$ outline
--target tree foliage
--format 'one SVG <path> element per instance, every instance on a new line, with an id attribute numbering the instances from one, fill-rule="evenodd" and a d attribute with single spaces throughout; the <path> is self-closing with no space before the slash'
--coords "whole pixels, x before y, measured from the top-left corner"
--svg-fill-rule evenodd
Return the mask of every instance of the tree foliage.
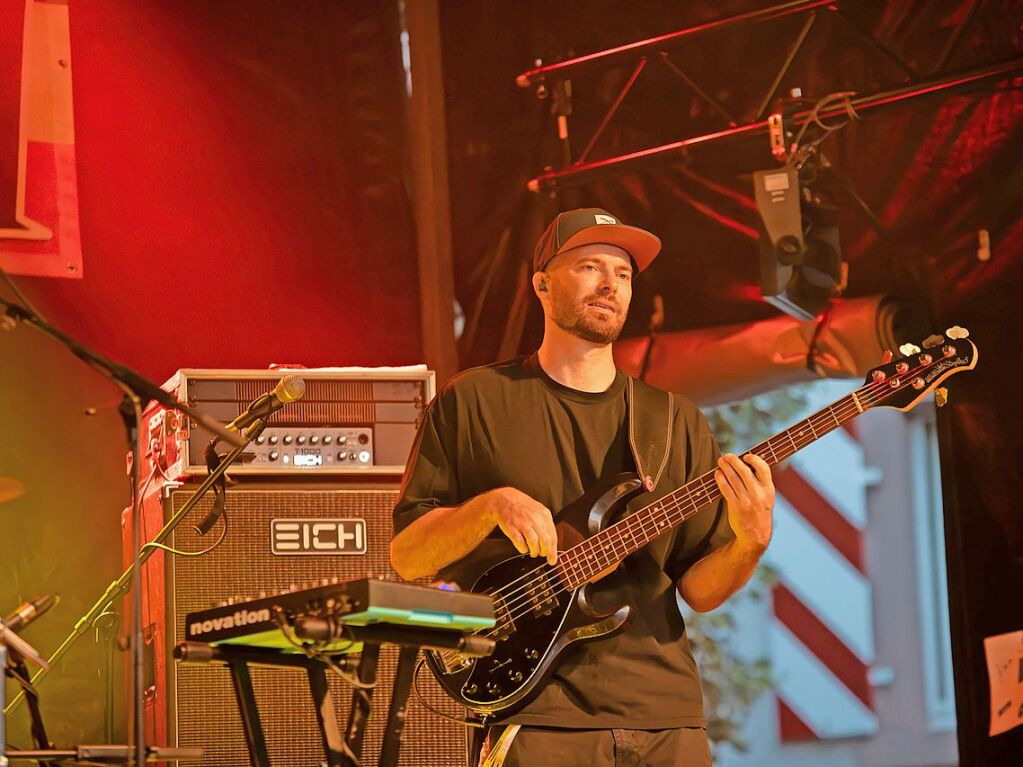
<path id="1" fill-rule="evenodd" d="M 714 744 L 727 743 L 741 752 L 748 748 L 741 734 L 748 713 L 754 702 L 773 685 L 769 660 L 765 658 L 746 659 L 735 653 L 736 628 L 735 611 L 745 601 L 763 602 L 777 578 L 769 565 L 762 563 L 745 589 L 716 610 L 709 613 L 687 613 L 687 632 L 701 671 L 709 736 Z M 791 387 L 747 400 L 704 410 L 722 451 L 738 453 L 769 437 L 789 424 L 806 406 L 805 390 L 800 387 Z"/>

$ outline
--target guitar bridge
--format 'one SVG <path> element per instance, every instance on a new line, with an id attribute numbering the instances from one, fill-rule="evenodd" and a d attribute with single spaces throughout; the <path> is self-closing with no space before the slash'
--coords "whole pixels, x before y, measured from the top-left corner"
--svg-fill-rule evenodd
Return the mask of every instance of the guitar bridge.
<path id="1" fill-rule="evenodd" d="M 434 651 L 434 656 L 442 665 L 445 673 L 450 674 L 454 674 L 467 669 L 471 667 L 471 662 L 469 658 L 453 650 L 447 650 L 443 651 Z"/>

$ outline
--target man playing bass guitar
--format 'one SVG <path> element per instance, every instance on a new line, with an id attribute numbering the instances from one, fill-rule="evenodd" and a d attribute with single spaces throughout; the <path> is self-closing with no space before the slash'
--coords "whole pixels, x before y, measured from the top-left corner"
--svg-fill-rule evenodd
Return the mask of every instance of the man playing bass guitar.
<path id="1" fill-rule="evenodd" d="M 426 413 L 412 451 L 394 521 L 391 557 L 395 570 L 405 579 L 435 576 L 471 588 L 465 569 L 511 543 L 518 552 L 555 566 L 569 530 L 559 516 L 603 477 L 637 471 L 651 500 L 713 469 L 724 500 L 712 503 L 622 561 L 613 574 L 598 573 L 594 589 L 606 583 L 629 605 L 628 619 L 610 633 L 571 644 L 519 709 L 497 719 L 498 725 L 516 724 L 504 765 L 520 765 L 635 765 L 700 767 L 711 764 L 699 677 L 676 600 L 678 594 L 696 611 L 712 611 L 747 582 L 771 539 L 774 488 L 768 464 L 756 456 L 720 455 L 704 417 L 687 398 L 661 392 L 616 370 L 611 349 L 629 309 L 634 274 L 648 267 L 661 248 L 657 236 L 625 224 L 604 210 L 589 208 L 560 213 L 540 239 L 533 258 L 532 286 L 543 308 L 546 331 L 536 354 L 462 372 L 445 385 Z"/>

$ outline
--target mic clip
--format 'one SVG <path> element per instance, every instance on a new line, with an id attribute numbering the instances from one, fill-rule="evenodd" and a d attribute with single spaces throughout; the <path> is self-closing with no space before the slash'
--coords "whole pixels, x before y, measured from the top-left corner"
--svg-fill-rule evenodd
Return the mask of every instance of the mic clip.
<path id="1" fill-rule="evenodd" d="M 205 537 L 225 512 L 227 479 L 225 472 L 212 487 L 214 498 L 211 510 L 201 522 L 193 527 L 197 534 Z M 221 465 L 223 458 L 216 450 L 218 438 L 214 437 L 207 445 L 204 451 L 204 458 L 208 472 L 212 474 Z M 266 416 L 258 417 L 238 432 L 244 437 L 246 447 L 267 425 Z"/>

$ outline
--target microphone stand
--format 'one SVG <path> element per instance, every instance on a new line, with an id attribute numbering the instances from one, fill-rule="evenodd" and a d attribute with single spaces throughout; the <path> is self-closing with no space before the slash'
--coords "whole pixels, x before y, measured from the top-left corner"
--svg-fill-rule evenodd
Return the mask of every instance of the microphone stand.
<path id="1" fill-rule="evenodd" d="M 71 645 L 80 638 L 114 601 L 128 591 L 132 577 L 136 569 L 136 563 L 132 562 L 118 578 L 109 585 L 104 593 L 90 609 L 76 623 L 73 631 L 46 661 L 52 667 L 61 660 Z M 152 540 L 152 543 L 164 543 L 179 523 L 195 506 L 202 497 L 225 472 L 243 451 L 247 443 L 241 447 L 234 448 L 196 490 L 185 503 L 165 524 Z M 144 564 L 158 549 L 154 546 L 146 545 L 138 554 L 136 560 L 139 565 Z M 262 430 L 265 424 L 261 422 L 248 431 L 250 435 L 255 436 Z M 34 684 L 48 672 L 41 668 L 31 679 Z M 6 714 L 20 702 L 20 696 L 12 700 L 5 711 Z"/>
<path id="2" fill-rule="evenodd" d="M 107 358 L 51 325 L 23 307 L 0 297 L 0 308 L 8 319 L 15 323 L 20 322 L 41 331 L 69 348 L 71 352 L 88 364 L 137 396 L 143 406 L 153 399 L 166 407 L 185 414 L 203 428 L 236 447 L 242 446 L 245 440 L 237 433 L 226 429 L 217 420 L 190 406 L 177 400 L 155 383 L 132 369 Z"/>
<path id="3" fill-rule="evenodd" d="M 132 456 L 130 471 L 132 511 L 132 549 L 134 557 L 130 581 L 131 607 L 131 623 L 132 699 L 132 713 L 129 717 L 129 759 L 134 751 L 134 766 L 139 767 L 145 763 L 146 755 L 144 716 L 144 670 L 141 569 L 142 526 L 141 501 L 139 494 L 140 463 L 144 455 L 139 428 L 142 418 L 143 405 L 140 398 L 133 389 L 120 380 L 115 381 L 125 392 L 125 398 L 122 402 L 120 410 L 125 425 Z"/>
<path id="4" fill-rule="evenodd" d="M 158 549 L 154 546 L 147 546 L 136 549 L 136 559 L 106 590 L 96 603 L 77 621 L 72 631 L 47 660 L 51 668 L 57 664 L 74 644 L 85 634 L 96 620 L 101 617 L 113 602 L 128 591 L 135 575 L 141 567 Z M 220 478 L 243 451 L 248 443 L 246 439 L 242 446 L 234 448 L 208 476 L 177 512 L 169 519 L 153 539 L 152 543 L 164 543 L 183 518 L 190 512 L 205 494 Z M 260 419 L 247 432 L 249 439 L 254 438 L 265 428 L 266 422 Z M 9 714 L 23 699 L 25 693 L 19 693 L 4 710 L 4 714 Z M 40 669 L 32 678 L 33 685 L 46 676 L 48 670 Z M 143 760 L 147 752 L 143 750 Z"/>
<path id="5" fill-rule="evenodd" d="M 154 383 L 130 368 L 110 360 L 54 327 L 24 307 L 0 298 L 6 324 L 22 322 L 57 340 L 87 364 L 107 376 L 125 392 L 126 397 L 120 409 L 126 428 L 132 456 L 131 466 L 134 562 L 107 590 L 96 605 L 76 624 L 73 631 L 50 659 L 51 666 L 63 656 L 71 646 L 112 602 L 130 588 L 133 593 L 131 642 L 133 673 L 133 699 L 134 763 L 141 766 L 146 761 L 147 751 L 145 743 L 143 673 L 143 630 L 142 626 L 140 568 L 155 549 L 151 546 L 142 551 L 139 487 L 139 468 L 143 454 L 139 439 L 139 428 L 143 406 L 153 399 L 167 407 L 181 412 L 235 447 L 227 459 L 223 461 L 216 476 L 221 476 L 249 442 L 245 438 L 229 431 L 209 416 L 177 400 Z M 184 508 L 189 510 L 213 483 L 208 480 L 199 488 Z M 23 690 L 4 710 L 5 716 L 14 709 L 25 696 Z M 48 673 L 44 667 L 31 680 L 33 686 Z M 165 538 L 174 527 L 168 523 L 161 532 Z M 172 518 L 175 523 L 185 515 L 180 512 Z"/>
<path id="6" fill-rule="evenodd" d="M 45 750 L 54 748 L 53 743 L 48 739 L 39 704 L 39 695 L 29 679 L 29 675 L 25 662 L 20 654 L 8 645 L 7 649 L 8 657 L 7 662 L 6 675 L 14 679 L 19 685 L 25 697 L 30 714 L 30 729 L 33 740 L 37 749 Z M 39 763 L 45 767 L 57 767 L 56 762 L 47 760 Z"/>

